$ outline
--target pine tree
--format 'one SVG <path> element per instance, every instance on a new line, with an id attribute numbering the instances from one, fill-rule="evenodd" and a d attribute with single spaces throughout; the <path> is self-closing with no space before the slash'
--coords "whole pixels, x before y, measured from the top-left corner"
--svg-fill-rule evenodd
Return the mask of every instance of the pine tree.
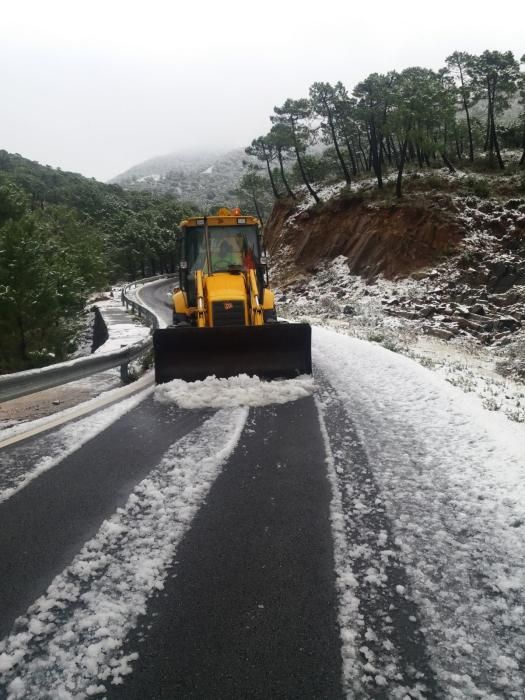
<path id="1" fill-rule="evenodd" d="M 278 161 L 281 179 L 288 195 L 295 200 L 296 196 L 292 190 L 285 172 L 284 161 L 289 159 L 293 148 L 293 135 L 290 127 L 282 122 L 278 124 L 274 124 L 266 138 L 274 146 Z"/>
<path id="2" fill-rule="evenodd" d="M 472 163 L 474 159 L 474 149 L 471 120 L 470 115 L 471 87 L 467 70 L 468 66 L 473 61 L 473 56 L 465 52 L 456 51 L 446 59 L 447 70 L 454 80 L 458 82 L 458 90 L 462 106 L 465 112 L 469 145 L 469 159 Z"/>
<path id="3" fill-rule="evenodd" d="M 337 134 L 337 94 L 335 88 L 328 83 L 316 82 L 310 88 L 310 101 L 313 111 L 321 120 L 321 127 L 327 137 L 328 143 L 332 142 L 336 153 L 338 162 L 347 185 L 351 184 L 351 177 L 346 163 L 342 155 Z"/>
<path id="4" fill-rule="evenodd" d="M 251 145 L 245 149 L 246 154 L 249 155 L 254 156 L 266 164 L 269 180 L 271 184 L 273 194 L 276 199 L 280 199 L 280 195 L 276 186 L 272 171 L 271 164 L 276 155 L 274 146 L 270 140 L 263 136 L 261 136 L 252 141 Z"/>
<path id="5" fill-rule="evenodd" d="M 522 152 L 520 160 L 520 165 L 525 165 L 525 74 L 522 73 L 519 82 L 521 111 L 522 131 L 521 142 Z M 525 64 L 525 52 L 520 60 L 521 60 L 521 63 Z"/>
<path id="6" fill-rule="evenodd" d="M 358 84 L 354 90 L 354 94 L 358 101 L 357 106 L 359 117 L 363 124 L 368 137 L 370 162 L 376 176 L 378 187 L 383 188 L 382 170 L 383 156 L 383 142 L 387 129 L 387 118 L 392 101 L 392 87 L 396 75 L 394 71 L 386 75 L 374 73 L 368 76 L 365 80 Z"/>
<path id="7" fill-rule="evenodd" d="M 485 151 L 489 152 L 491 162 L 495 152 L 500 169 L 504 169 L 504 163 L 500 151 L 496 125 L 496 120 L 499 113 L 509 106 L 509 98 L 515 94 L 520 76 L 519 64 L 514 58 L 512 52 L 485 51 L 481 56 L 472 57 L 467 64 L 467 71 L 475 91 L 475 99 L 478 101 L 484 98 L 487 102 L 487 123 L 485 145 Z"/>
<path id="8" fill-rule="evenodd" d="M 312 186 L 306 171 L 304 160 L 306 149 L 310 142 L 312 134 L 306 121 L 310 118 L 311 114 L 310 106 L 307 99 L 301 99 L 297 100 L 287 99 L 285 103 L 280 107 L 274 107 L 274 116 L 271 116 L 271 120 L 274 125 L 284 125 L 289 127 L 292 137 L 293 146 L 299 170 L 303 181 L 309 193 L 314 199 L 316 203 L 320 203 L 320 198 Z"/>
<path id="9" fill-rule="evenodd" d="M 453 168 L 446 154 L 447 140 L 447 128 L 454 105 L 452 93 L 443 85 L 442 76 L 428 69 L 415 67 L 406 69 L 397 75 L 391 87 L 392 108 L 389 113 L 388 125 L 396 135 L 401 146 L 396 187 L 396 193 L 399 198 L 402 194 L 402 178 L 407 156 L 408 146 L 412 144 L 420 160 L 420 165 L 438 152 L 451 170 Z"/>

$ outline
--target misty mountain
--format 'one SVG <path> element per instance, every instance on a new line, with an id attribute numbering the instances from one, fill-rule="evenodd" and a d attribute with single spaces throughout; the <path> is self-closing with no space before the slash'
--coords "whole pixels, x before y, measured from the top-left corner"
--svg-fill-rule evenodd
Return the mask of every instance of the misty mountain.
<path id="1" fill-rule="evenodd" d="M 134 166 L 111 180 L 128 190 L 142 190 L 165 194 L 174 194 L 182 200 L 190 201 L 199 205 L 206 212 L 218 206 L 236 206 L 239 200 L 234 191 L 238 188 L 239 180 L 243 173 L 243 160 L 252 160 L 244 153 L 244 149 L 240 148 L 228 152 L 198 151 L 179 152 L 150 159 Z"/>

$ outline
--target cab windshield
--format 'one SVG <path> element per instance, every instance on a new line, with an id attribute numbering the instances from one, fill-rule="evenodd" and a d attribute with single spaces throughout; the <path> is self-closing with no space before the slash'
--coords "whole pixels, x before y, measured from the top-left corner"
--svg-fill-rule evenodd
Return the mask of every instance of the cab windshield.
<path id="1" fill-rule="evenodd" d="M 208 231 L 210 243 L 211 267 L 211 272 L 229 271 L 233 269 L 247 270 L 251 268 L 255 269 L 259 261 L 258 249 L 257 226 L 209 226 Z M 186 230 L 185 241 L 185 255 L 189 277 L 192 278 L 196 270 L 200 269 L 208 273 L 208 266 L 204 227 L 192 227 Z"/>
<path id="2" fill-rule="evenodd" d="M 242 270 L 255 269 L 258 263 L 257 226 L 222 226 L 220 227 L 209 227 L 211 263 L 212 272 L 228 271 L 232 268 L 238 268 Z"/>
<path id="3" fill-rule="evenodd" d="M 204 226 L 200 227 L 193 227 L 186 229 L 184 238 L 185 248 L 185 258 L 187 262 L 188 272 L 192 278 L 196 270 L 200 269 L 207 272 L 206 261 L 206 247 L 204 233 Z"/>

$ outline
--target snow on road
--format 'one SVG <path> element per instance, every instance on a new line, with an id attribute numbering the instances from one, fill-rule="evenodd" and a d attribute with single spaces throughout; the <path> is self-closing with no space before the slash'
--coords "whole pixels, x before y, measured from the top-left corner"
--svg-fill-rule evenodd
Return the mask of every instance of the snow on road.
<path id="1" fill-rule="evenodd" d="M 305 375 L 294 379 L 269 381 L 264 381 L 256 377 L 243 374 L 230 378 L 218 378 L 214 376 L 208 377 L 204 380 L 189 383 L 182 380 L 174 380 L 168 383 L 157 386 L 155 393 L 155 399 L 163 403 L 176 403 L 179 407 L 188 409 L 209 407 L 262 406 L 274 403 L 279 404 L 297 400 L 312 394 L 314 390 L 314 381 L 312 377 Z"/>
<path id="2" fill-rule="evenodd" d="M 523 625 L 525 594 L 525 445 L 523 428 L 482 410 L 474 401 L 412 361 L 371 344 L 319 328 L 314 328 L 314 363 L 330 381 L 333 391 L 355 429 L 379 489 L 374 499 L 369 497 L 370 478 L 359 494 L 350 480 L 331 479 L 335 490 L 336 551 L 344 529 L 345 518 L 359 520 L 363 513 L 384 509 L 392 529 L 394 552 L 381 529 L 375 533 L 376 545 L 356 551 L 355 543 L 348 541 L 338 562 L 345 677 L 350 696 L 353 681 L 363 682 L 356 660 L 356 583 L 352 573 L 357 558 L 370 564 L 369 576 L 376 588 L 393 587 L 384 562 L 391 556 L 398 559 L 408 574 L 408 584 L 394 586 L 395 592 L 409 604 L 416 603 L 436 679 L 449 698 L 522 698 L 525 685 L 525 629 Z M 359 648 L 365 661 L 364 674 L 370 673 L 377 686 L 389 685 L 390 697 L 403 697 L 403 684 L 394 682 L 399 671 L 388 644 L 373 651 L 367 646 Z M 332 473 L 352 469 L 352 443 L 332 460 Z M 341 512 L 345 498 L 354 512 Z"/>
<path id="3" fill-rule="evenodd" d="M 171 298 L 171 290 L 173 287 L 173 283 L 170 279 L 147 283 L 131 291 L 138 303 L 156 316 L 159 328 L 166 328 L 171 322 L 172 315 Z"/>
<path id="4" fill-rule="evenodd" d="M 78 420 L 67 423 L 60 429 L 51 431 L 27 443 L 23 442 L 18 446 L 14 446 L 2 453 L 0 480 L 0 503 L 6 500 L 44 472 L 56 466 L 66 457 L 81 447 L 142 401 L 153 391 L 152 387 Z M 1 434 L 4 439 L 21 432 L 21 428 L 28 428 L 26 423 L 25 426 L 14 426 Z M 47 419 L 41 419 L 44 424 Z M 32 426 L 39 422 L 35 421 Z"/>
<path id="5" fill-rule="evenodd" d="M 159 465 L 134 490 L 124 507 L 102 525 L 96 536 L 88 542 L 66 570 L 54 579 L 47 591 L 16 623 L 12 634 L 0 643 L 0 680 L 8 690 L 8 698 L 47 697 L 68 700 L 104 693 L 104 683 L 120 684 L 138 655 L 134 652 L 125 656 L 122 646 L 127 633 L 135 626 L 139 615 L 145 611 L 147 599 L 157 590 L 162 590 L 164 578 L 179 543 L 221 469 L 237 444 L 248 414 L 245 408 L 220 410 L 196 431 L 177 442 L 167 452 Z"/>
<path id="6" fill-rule="evenodd" d="M 211 378 L 191 385 L 177 381 L 156 388 L 155 399 L 188 408 L 225 406 L 195 432 L 173 445 L 150 475 L 136 487 L 124 508 L 120 508 L 16 625 L 11 636 L 0 642 L 0 674 L 11 698 L 34 697 L 73 698 L 104 692 L 104 683 L 121 683 L 137 656 L 124 654 L 123 643 L 154 591 L 163 587 L 163 580 L 178 545 L 219 472 L 237 444 L 248 413 L 246 406 L 291 401 L 315 392 L 326 449 L 328 474 L 333 488 L 332 514 L 345 689 L 349 697 L 429 698 L 440 694 L 447 698 L 522 698 L 525 685 L 525 537 L 525 435 L 523 427 L 482 409 L 475 400 L 411 360 L 364 341 L 317 327 L 313 329 L 313 353 L 316 377 L 269 383 L 242 376 L 225 380 Z M 149 393 L 145 392 L 61 429 L 48 450 L 54 456 L 36 460 L 31 475 L 15 475 L 1 500 L 94 436 Z"/>

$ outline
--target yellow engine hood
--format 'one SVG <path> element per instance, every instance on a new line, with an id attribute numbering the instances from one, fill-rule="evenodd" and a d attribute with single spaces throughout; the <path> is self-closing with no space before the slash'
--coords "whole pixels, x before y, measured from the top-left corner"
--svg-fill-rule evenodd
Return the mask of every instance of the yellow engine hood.
<path id="1" fill-rule="evenodd" d="M 206 277 L 205 283 L 206 289 L 205 294 L 209 304 L 215 301 L 231 300 L 247 300 L 247 292 L 244 274 L 215 273 Z"/>

